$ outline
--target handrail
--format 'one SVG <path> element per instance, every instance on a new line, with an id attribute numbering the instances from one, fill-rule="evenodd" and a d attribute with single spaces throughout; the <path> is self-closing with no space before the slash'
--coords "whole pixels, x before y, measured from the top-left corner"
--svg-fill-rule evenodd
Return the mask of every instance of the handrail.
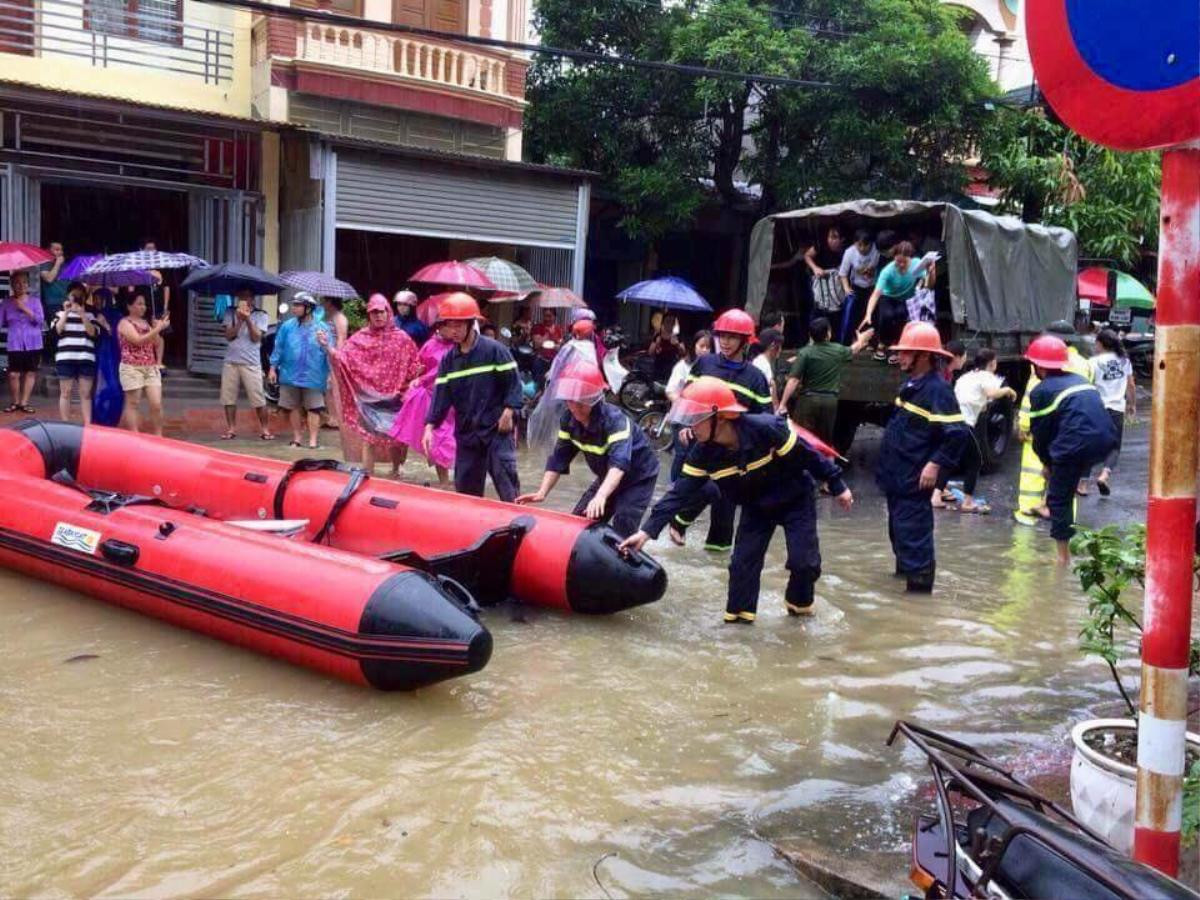
<path id="1" fill-rule="evenodd" d="M 386 74 L 479 94 L 518 100 L 523 98 L 509 94 L 507 82 L 508 59 L 504 56 L 423 38 L 393 35 L 364 28 L 355 28 L 323 22 L 316 18 L 297 23 L 295 60 L 326 64 Z"/>
<path id="2" fill-rule="evenodd" d="M 31 6 L 20 0 L 0 0 L 0 52 L 48 59 L 69 58 L 84 60 L 98 68 L 141 68 L 201 78 L 206 84 L 227 84 L 233 79 L 234 33 L 230 27 L 184 20 L 157 9 L 126 10 L 123 0 L 36 0 Z"/>

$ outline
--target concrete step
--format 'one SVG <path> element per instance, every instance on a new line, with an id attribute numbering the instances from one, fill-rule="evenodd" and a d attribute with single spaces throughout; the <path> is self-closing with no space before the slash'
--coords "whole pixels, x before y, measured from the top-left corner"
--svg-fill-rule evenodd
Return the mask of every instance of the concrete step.
<path id="1" fill-rule="evenodd" d="M 182 400 L 210 401 L 215 404 L 219 398 L 220 381 L 218 376 L 194 375 L 183 369 L 169 368 L 163 382 L 164 394 Z M 52 368 L 43 370 L 42 376 L 39 380 L 39 390 L 42 396 L 57 397 L 59 389 L 57 376 Z"/>

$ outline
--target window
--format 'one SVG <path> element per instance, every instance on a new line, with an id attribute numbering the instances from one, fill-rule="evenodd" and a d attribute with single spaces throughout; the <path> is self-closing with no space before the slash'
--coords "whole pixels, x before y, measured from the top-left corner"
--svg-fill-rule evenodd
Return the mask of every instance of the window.
<path id="1" fill-rule="evenodd" d="M 161 43 L 182 44 L 182 0 L 85 0 L 84 27 L 94 32 L 114 36 Z"/>
<path id="2" fill-rule="evenodd" d="M 363 0 L 314 0 L 293 0 L 292 7 L 314 10 L 322 10 L 342 15 L 347 15 L 361 18 L 363 13 Z"/>

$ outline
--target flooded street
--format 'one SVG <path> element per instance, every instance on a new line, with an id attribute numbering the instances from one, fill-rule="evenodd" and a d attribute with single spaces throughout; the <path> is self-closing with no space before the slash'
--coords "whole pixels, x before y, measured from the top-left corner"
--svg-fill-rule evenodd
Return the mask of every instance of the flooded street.
<path id="1" fill-rule="evenodd" d="M 862 466 L 850 482 L 860 501 L 849 516 L 820 501 L 824 566 L 815 621 L 785 617 L 782 534 L 772 545 L 756 627 L 724 627 L 725 563 L 697 546 L 651 545 L 671 575 L 667 596 L 657 604 L 601 620 L 501 606 L 482 615 L 495 637 L 493 660 L 482 673 L 408 695 L 385 695 L 343 684 L 76 594 L 0 572 L 0 634 L 4 635 L 0 712 L 5 764 L 0 779 L 0 892 L 6 895 L 196 896 L 543 896 L 664 895 L 821 896 L 773 853 L 767 839 L 801 834 L 834 851 L 886 851 L 894 856 L 896 885 L 905 882 L 910 824 L 925 771 L 915 753 L 883 745 L 895 718 L 908 718 L 964 738 L 1001 757 L 1066 737 L 1072 719 L 1109 692 L 1104 668 L 1075 651 L 1082 602 L 1073 576 L 1056 568 L 1048 535 L 1010 523 L 1015 457 L 1006 471 L 982 482 L 995 515 L 938 514 L 939 583 L 932 597 L 908 596 L 893 577 L 880 496 Z M 1115 498 L 1080 502 L 1084 522 L 1140 519 L 1145 490 L 1146 432 L 1143 424 L 1131 431 Z M 569 509 L 586 481 L 582 464 L 551 495 L 552 506 Z M 524 455 L 521 477 L 534 485 L 543 460 Z M 870 461 L 874 438 L 867 432 L 854 458 Z"/>

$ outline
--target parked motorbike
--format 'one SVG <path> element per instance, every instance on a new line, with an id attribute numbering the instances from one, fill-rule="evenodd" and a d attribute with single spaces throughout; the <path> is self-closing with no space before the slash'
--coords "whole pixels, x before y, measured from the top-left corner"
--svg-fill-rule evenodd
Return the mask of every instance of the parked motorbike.
<path id="1" fill-rule="evenodd" d="M 650 373 L 639 365 L 642 358 L 635 362 L 635 368 L 631 371 L 622 364 L 619 357 L 620 351 L 626 348 L 627 340 L 618 325 L 603 331 L 601 340 L 607 352 L 601 365 L 609 389 L 622 407 L 631 413 L 655 450 L 664 450 L 670 447 L 673 441 L 673 432 L 666 420 L 670 405 L 666 395 L 665 386 L 654 381 Z"/>
<path id="2" fill-rule="evenodd" d="M 1147 897 L 1197 900 L 1197 895 L 1181 883 L 1125 856 L 1055 803 L 969 745 L 914 724 L 897 721 L 888 740 L 889 747 L 902 734 L 927 757 L 934 780 L 938 815 L 918 815 L 913 834 L 911 879 L 927 898 L 1022 898 L 1079 897 L 1130 900 Z"/>
<path id="3" fill-rule="evenodd" d="M 267 330 L 262 336 L 260 342 L 260 360 L 263 377 L 263 388 L 268 404 L 277 407 L 279 399 L 279 384 L 269 382 L 268 375 L 270 367 L 270 360 L 275 344 L 279 323 L 275 321 L 269 325 Z"/>

